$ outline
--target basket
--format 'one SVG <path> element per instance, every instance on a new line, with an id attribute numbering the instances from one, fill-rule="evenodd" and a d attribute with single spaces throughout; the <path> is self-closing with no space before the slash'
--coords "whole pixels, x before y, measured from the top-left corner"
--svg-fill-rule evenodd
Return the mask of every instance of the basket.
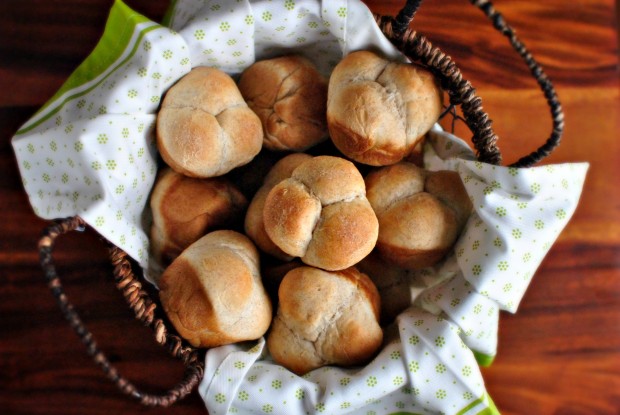
<path id="1" fill-rule="evenodd" d="M 131 260 L 124 251 L 108 242 L 110 259 L 114 268 L 114 282 L 139 321 L 153 330 L 155 341 L 186 366 L 185 376 L 179 383 L 161 394 L 146 393 L 120 373 L 101 350 L 67 297 L 54 265 L 53 252 L 54 243 L 59 236 L 83 228 L 88 225 L 78 216 L 56 221 L 45 229 L 39 243 L 40 259 L 47 283 L 63 314 L 86 347 L 87 352 L 122 393 L 136 399 L 143 405 L 167 407 L 191 393 L 201 380 L 204 373 L 204 352 L 189 345 L 179 337 L 166 319 L 157 303 L 143 287 L 141 278 L 134 273 Z M 395 17 L 375 15 L 376 22 L 385 36 L 409 59 L 429 68 L 441 82 L 442 87 L 449 95 L 449 109 L 460 107 L 465 122 L 472 133 L 471 139 L 479 161 L 500 166 L 502 159 L 490 118 L 483 110 L 482 101 L 469 81 L 465 80 L 458 68 L 451 58 L 430 43 L 425 37 L 409 27 L 422 0 L 407 0 L 405 5 Z M 485 14 L 499 32 L 507 38 L 513 48 L 528 66 L 532 75 L 537 81 L 549 106 L 553 127 L 550 136 L 540 148 L 518 160 L 512 167 L 529 167 L 539 162 L 559 145 L 563 129 L 563 112 L 552 84 L 539 65 L 490 1 L 484 0 L 469 0 Z"/>

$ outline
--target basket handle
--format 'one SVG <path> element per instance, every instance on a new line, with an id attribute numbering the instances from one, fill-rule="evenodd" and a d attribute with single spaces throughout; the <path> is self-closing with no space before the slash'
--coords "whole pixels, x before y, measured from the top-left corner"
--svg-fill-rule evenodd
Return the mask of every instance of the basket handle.
<path id="1" fill-rule="evenodd" d="M 204 372 L 204 363 L 199 357 L 197 349 L 182 344 L 182 340 L 177 336 L 169 333 L 163 320 L 155 317 L 156 305 L 142 288 L 141 284 L 134 275 L 126 253 L 113 245 L 110 249 L 110 256 L 113 264 L 116 285 L 134 312 L 137 319 L 153 329 L 157 343 L 166 348 L 174 357 L 183 361 L 186 367 L 183 380 L 163 394 L 152 394 L 141 391 L 132 383 L 119 373 L 99 347 L 66 295 L 53 262 L 52 251 L 56 238 L 71 231 L 84 229 L 85 222 L 76 216 L 55 222 L 44 230 L 38 245 L 41 263 L 47 283 L 63 314 L 86 347 L 88 353 L 111 381 L 125 394 L 139 400 L 143 405 L 168 407 L 189 394 L 201 380 Z"/>
<path id="2" fill-rule="evenodd" d="M 394 18 L 378 16 L 378 23 L 385 34 L 405 55 L 430 67 L 441 80 L 442 84 L 449 92 L 451 105 L 460 105 L 467 125 L 473 133 L 472 141 L 478 153 L 479 160 L 497 165 L 501 164 L 501 154 L 496 144 L 498 137 L 492 130 L 491 121 L 482 109 L 482 100 L 475 94 L 475 90 L 468 81 L 462 79 L 460 71 L 449 57 L 435 47 L 423 36 L 408 28 L 423 0 L 407 0 L 405 5 Z M 479 8 L 493 24 L 495 28 L 508 39 L 512 47 L 521 57 L 536 80 L 547 101 L 553 124 L 550 136 L 539 148 L 515 162 L 510 167 L 528 167 L 537 163 L 549 155 L 560 143 L 564 128 L 564 114 L 553 85 L 541 67 L 517 36 L 514 30 L 506 21 L 489 0 L 469 0 L 471 4 Z"/>

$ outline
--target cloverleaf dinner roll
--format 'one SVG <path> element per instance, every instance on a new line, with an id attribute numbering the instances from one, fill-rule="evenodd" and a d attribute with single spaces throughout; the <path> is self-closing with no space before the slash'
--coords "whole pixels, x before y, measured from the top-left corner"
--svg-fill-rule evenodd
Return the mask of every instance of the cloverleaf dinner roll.
<path id="1" fill-rule="evenodd" d="M 263 213 L 265 230 L 270 239 L 284 252 L 293 257 L 299 257 L 306 264 L 327 270 L 341 270 L 354 265 L 371 252 L 375 245 L 378 233 L 378 221 L 372 208 L 366 198 L 364 180 L 355 166 L 350 162 L 339 157 L 325 156 L 317 156 L 300 164 L 291 174 L 291 178 L 283 180 L 272 188 L 266 198 Z"/>
<path id="2" fill-rule="evenodd" d="M 264 146 L 271 150 L 285 150 L 302 151 L 326 139 L 327 135 L 326 117 L 327 81 L 308 59 L 296 55 L 289 55 L 276 58 L 258 61 L 246 69 L 241 75 L 238 86 L 248 105 L 261 118 L 264 134 Z"/>
<path id="3" fill-rule="evenodd" d="M 262 251 L 279 259 L 287 261 L 293 259 L 293 257 L 285 253 L 272 242 L 265 230 L 263 215 L 264 207 L 267 196 L 272 188 L 284 179 L 290 178 L 294 169 L 303 162 L 312 158 L 312 156 L 302 153 L 293 153 L 281 159 L 274 165 L 265 178 L 262 186 L 255 194 L 249 206 L 246 214 L 244 227 L 246 233 Z"/>
<path id="4" fill-rule="evenodd" d="M 258 154 L 262 146 L 262 129 L 260 121 L 256 115 L 246 104 L 233 79 L 222 71 L 208 67 L 196 67 L 169 89 L 164 98 L 157 119 L 157 144 L 163 160 L 176 171 L 188 176 L 204 178 L 222 175 L 239 166 L 246 164 Z"/>
<path id="5" fill-rule="evenodd" d="M 188 177 L 175 172 L 169 167 L 160 172 L 151 195 L 150 202 L 153 218 L 151 229 L 151 247 L 153 256 L 161 265 L 166 266 L 186 248 L 210 231 L 218 228 L 231 227 L 242 218 L 243 212 L 247 204 L 247 200 L 233 184 L 224 178 L 197 179 Z"/>
<path id="6" fill-rule="evenodd" d="M 380 299 L 376 288 L 367 276 L 352 267 L 341 271 L 329 272 L 311 267 L 304 266 L 288 271 L 279 288 L 279 306 L 267 339 L 267 345 L 270 353 L 275 361 L 296 373 L 301 375 L 321 366 L 332 364 L 344 366 L 359 365 L 369 360 L 382 344 L 383 334 L 378 322 Z"/>
<path id="7" fill-rule="evenodd" d="M 366 178 L 367 196 L 379 220 L 379 232 L 377 247 L 383 258 L 406 269 L 417 269 L 430 266 L 442 259 L 456 241 L 472 210 L 472 205 L 458 174 L 453 171 L 440 171 L 434 172 L 426 171 L 410 163 L 402 162 L 397 164 L 380 168 L 370 173 Z"/>
<path id="8" fill-rule="evenodd" d="M 262 284 L 259 272 L 259 255 L 253 244 L 245 235 L 232 231 L 222 230 L 209 233 L 187 248 L 165 271 L 159 283 L 161 303 L 168 317 L 180 335 L 195 347 L 213 347 L 236 342 L 258 339 L 268 330 L 272 317 L 272 309 L 270 301 Z"/>
<path id="9" fill-rule="evenodd" d="M 337 148 L 346 156 L 358 162 L 370 165 L 379 166 L 397 163 L 410 154 L 424 135 L 438 119 L 442 108 L 442 93 L 438 84 L 430 72 L 417 65 L 389 61 L 369 51 L 360 51 L 349 54 L 334 68 L 329 81 L 327 109 L 327 118 L 330 135 Z"/>

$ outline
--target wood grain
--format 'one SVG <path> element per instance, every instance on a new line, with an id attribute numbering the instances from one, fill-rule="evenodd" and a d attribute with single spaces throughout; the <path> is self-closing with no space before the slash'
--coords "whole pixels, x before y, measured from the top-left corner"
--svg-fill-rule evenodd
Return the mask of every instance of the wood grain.
<path id="1" fill-rule="evenodd" d="M 492 366 L 483 370 L 486 385 L 502 414 L 620 414 L 620 194 L 616 185 L 620 172 L 620 119 L 617 4 L 610 0 L 573 1 L 495 0 L 496 5 L 553 80 L 565 111 L 566 130 L 561 147 L 542 163 L 585 161 L 591 163 L 586 186 L 578 211 L 540 267 L 516 315 L 503 314 L 500 323 L 499 354 Z M 36 241 L 45 223 L 34 215 L 22 188 L 9 138 L 60 86 L 97 43 L 113 0 L 68 0 L 61 2 L 38 0 L 9 0 L 0 2 L 0 209 L 3 218 L 0 236 L 0 414 L 207 413 L 197 393 L 170 409 L 146 409 L 117 392 L 92 362 L 58 310 L 37 265 Z M 423 1 L 413 26 L 453 58 L 477 90 L 500 138 L 499 144 L 507 164 L 534 149 L 547 138 L 551 125 L 544 100 L 528 71 L 502 36 L 495 32 L 482 13 L 464 0 Z M 150 391 L 164 390 L 182 376 L 182 368 L 153 342 L 149 331 L 135 323 L 120 294 L 114 288 L 104 245 L 92 231 L 63 238 L 56 251 L 57 263 L 71 297 L 103 349 L 107 351 L 122 372 Z M 160 20 L 167 6 L 167 1 L 131 0 L 126 3 L 154 20 Z M 378 14 L 396 14 L 402 1 L 365 1 Z M 456 134 L 466 139 L 471 136 L 464 125 L 457 122 Z"/>

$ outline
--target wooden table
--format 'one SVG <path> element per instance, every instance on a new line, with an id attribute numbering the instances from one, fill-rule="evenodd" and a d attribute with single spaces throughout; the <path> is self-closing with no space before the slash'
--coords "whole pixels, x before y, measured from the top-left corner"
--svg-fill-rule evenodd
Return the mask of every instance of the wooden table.
<path id="1" fill-rule="evenodd" d="M 575 215 L 540 267 L 516 315 L 501 314 L 498 357 L 490 368 L 482 370 L 488 390 L 503 414 L 620 414 L 620 198 L 617 183 L 620 175 L 617 17 L 612 0 L 568 2 L 559 0 L 496 0 L 496 6 L 513 25 L 554 82 L 566 113 L 566 130 L 562 146 L 543 163 L 588 161 L 591 165 L 581 203 Z M 10 143 L 11 136 L 56 90 L 94 46 L 101 34 L 112 0 L 5 0 L 0 3 L 0 212 L 2 219 L 0 245 L 0 414 L 206 413 L 197 393 L 170 409 L 145 409 L 117 392 L 94 365 L 61 315 L 43 280 L 35 245 L 45 222 L 34 215 L 24 194 Z M 479 11 L 463 0 L 425 1 L 413 25 L 454 58 L 476 88 L 498 134 L 506 164 L 538 146 L 548 136 L 551 124 L 542 97 L 524 65 Z M 153 343 L 149 329 L 138 327 L 113 284 L 104 246 L 92 231 L 62 239 L 57 249 L 58 272 L 65 277 L 67 290 L 102 347 L 123 372 L 145 388 L 155 391 L 171 386 L 182 375 L 182 368 Z M 127 4 L 154 20 L 160 20 L 167 5 L 167 1 L 129 0 Z M 394 14 L 401 1 L 370 1 L 366 2 L 375 13 Z M 470 138 L 461 125 L 456 134 Z"/>

